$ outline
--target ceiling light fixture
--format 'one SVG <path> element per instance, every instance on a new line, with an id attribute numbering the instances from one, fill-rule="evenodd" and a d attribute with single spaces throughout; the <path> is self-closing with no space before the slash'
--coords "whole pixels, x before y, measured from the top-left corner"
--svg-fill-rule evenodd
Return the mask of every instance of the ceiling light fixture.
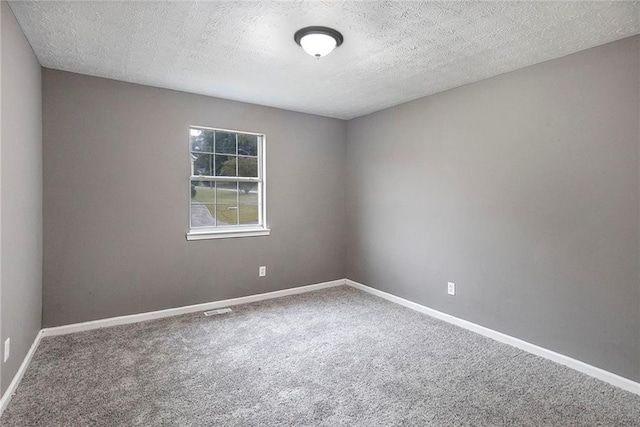
<path id="1" fill-rule="evenodd" d="M 317 58 L 327 55 L 343 43 L 343 37 L 341 33 L 331 28 L 320 26 L 310 26 L 298 30 L 294 35 L 294 39 L 297 44 L 301 46 L 306 53 Z"/>

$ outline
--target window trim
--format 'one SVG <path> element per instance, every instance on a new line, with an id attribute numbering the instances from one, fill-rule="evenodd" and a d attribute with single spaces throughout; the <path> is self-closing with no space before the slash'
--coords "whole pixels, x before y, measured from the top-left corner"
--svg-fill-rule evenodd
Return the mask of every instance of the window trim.
<path id="1" fill-rule="evenodd" d="M 206 181 L 215 182 L 220 181 L 255 182 L 259 184 L 260 191 L 258 193 L 259 224 L 239 224 L 234 226 L 224 227 L 199 227 L 193 228 L 191 225 L 191 200 L 189 197 L 188 226 L 188 231 L 186 235 L 187 241 L 228 238 L 232 238 L 266 236 L 270 235 L 270 229 L 267 225 L 266 202 L 266 134 L 257 132 L 245 131 L 196 125 L 189 125 L 188 130 L 188 136 L 193 128 L 249 135 L 254 135 L 258 136 L 258 177 L 254 178 L 246 177 L 238 177 L 212 176 L 205 179 Z M 191 183 L 193 178 L 198 176 L 192 175 L 191 165 L 189 163 L 188 192 L 189 195 L 191 191 Z M 187 145 L 189 158 L 192 156 L 190 137 Z"/>
<path id="2" fill-rule="evenodd" d="M 197 232 L 191 231 L 186 235 L 187 241 L 192 241 L 213 239 L 234 238 L 246 237 L 269 236 L 271 230 L 267 228 L 251 228 L 253 229 L 241 230 L 237 229 L 221 231 L 213 231 L 209 230 L 205 232 Z"/>

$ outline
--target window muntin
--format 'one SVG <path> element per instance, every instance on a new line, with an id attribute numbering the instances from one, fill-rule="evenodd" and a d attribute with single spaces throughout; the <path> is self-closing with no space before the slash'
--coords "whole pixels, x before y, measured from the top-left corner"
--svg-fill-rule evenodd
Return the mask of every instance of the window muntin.
<path id="1" fill-rule="evenodd" d="M 264 135 L 254 133 L 193 126 L 190 129 L 190 153 L 191 165 L 190 188 L 190 228 L 192 233 L 217 233 L 246 231 L 260 229 L 265 231 L 264 198 Z"/>

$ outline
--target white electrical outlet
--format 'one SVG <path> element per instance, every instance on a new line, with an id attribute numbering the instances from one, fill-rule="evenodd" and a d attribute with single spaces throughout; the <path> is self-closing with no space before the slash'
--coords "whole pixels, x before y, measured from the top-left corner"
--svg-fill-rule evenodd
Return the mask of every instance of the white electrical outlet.
<path id="1" fill-rule="evenodd" d="M 448 282 L 448 294 L 451 295 L 455 295 L 455 283 L 451 282 Z"/>
<path id="2" fill-rule="evenodd" d="M 259 269 L 259 277 L 265 277 L 266 275 L 266 266 L 260 266 Z"/>
<path id="3" fill-rule="evenodd" d="M 10 338 L 7 338 L 4 343 L 4 362 L 8 362 L 6 361 L 9 359 L 10 353 Z"/>

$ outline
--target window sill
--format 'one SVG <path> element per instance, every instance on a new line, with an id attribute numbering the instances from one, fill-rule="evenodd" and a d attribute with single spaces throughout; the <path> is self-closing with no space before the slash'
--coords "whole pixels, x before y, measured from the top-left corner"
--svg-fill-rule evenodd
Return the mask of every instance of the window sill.
<path id="1" fill-rule="evenodd" d="M 252 228 L 250 229 L 216 230 L 191 231 L 186 235 L 186 239 L 189 241 L 214 239 L 235 238 L 247 237 L 266 236 L 270 235 L 270 229 L 262 228 Z"/>

